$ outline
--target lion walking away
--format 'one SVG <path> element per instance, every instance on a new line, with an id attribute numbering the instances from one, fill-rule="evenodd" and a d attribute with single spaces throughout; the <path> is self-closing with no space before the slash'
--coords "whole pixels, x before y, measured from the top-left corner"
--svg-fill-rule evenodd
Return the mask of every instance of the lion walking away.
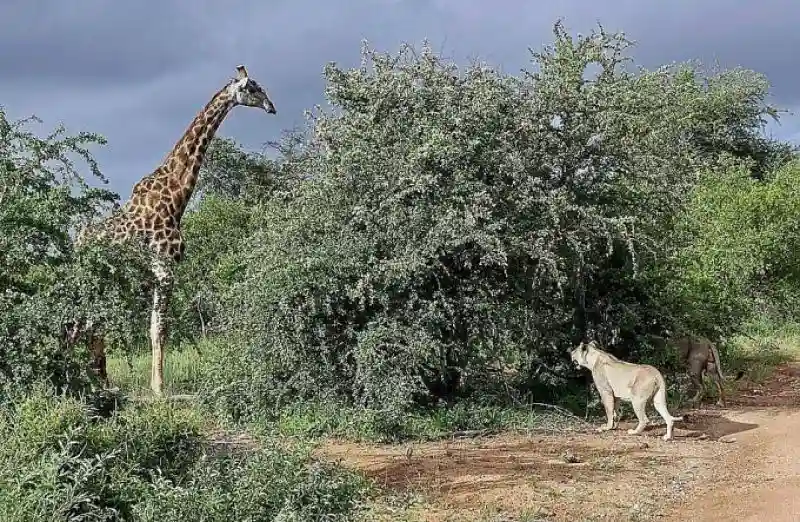
<path id="1" fill-rule="evenodd" d="M 702 380 L 703 374 L 708 375 L 714 382 L 718 392 L 718 399 L 716 404 L 721 407 L 725 407 L 725 398 L 722 384 L 724 380 L 719 354 L 716 345 L 706 338 L 701 336 L 684 335 L 671 341 L 676 348 L 679 359 L 687 368 L 695 394 L 691 400 L 695 405 L 701 401 L 705 394 Z M 737 376 L 737 380 L 741 377 L 742 371 Z"/>

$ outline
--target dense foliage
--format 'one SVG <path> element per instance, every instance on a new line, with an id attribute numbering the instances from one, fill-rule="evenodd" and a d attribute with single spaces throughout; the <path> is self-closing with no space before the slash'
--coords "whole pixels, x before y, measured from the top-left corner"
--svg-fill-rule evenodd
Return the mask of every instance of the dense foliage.
<path id="1" fill-rule="evenodd" d="M 83 403 L 39 391 L 0 412 L 0 509 L 7 522 L 71 522 L 193 520 L 215 521 L 242 520 L 347 520 L 362 495 L 363 482 L 351 473 L 341 472 L 327 465 L 309 460 L 307 450 L 256 449 L 246 454 L 213 455 L 215 446 L 202 433 L 203 420 L 195 411 L 161 403 L 128 407 L 106 419 L 94 418 Z"/>
<path id="2" fill-rule="evenodd" d="M 227 267 L 218 326 L 233 336 L 219 357 L 218 378 L 209 383 L 210 398 L 233 416 L 269 415 L 300 399 L 343 401 L 386 412 L 389 417 L 416 404 L 484 393 L 502 376 L 519 392 L 544 393 L 542 385 L 562 385 L 574 375 L 564 363 L 567 347 L 591 334 L 622 355 L 641 358 L 647 335 L 688 328 L 717 337 L 731 332 L 751 309 L 752 284 L 743 280 L 734 295 L 724 266 L 705 263 L 698 254 L 717 233 L 701 213 L 717 211 L 705 193 L 716 190 L 713 179 L 742 175 L 755 184 L 774 186 L 770 172 L 791 158 L 790 146 L 761 137 L 764 118 L 777 112 L 765 103 L 769 85 L 761 75 L 740 69 L 709 74 L 690 64 L 636 71 L 623 67 L 629 44 L 622 36 L 597 32 L 574 40 L 557 24 L 555 44 L 532 56 L 532 70 L 520 77 L 504 75 L 481 63 L 460 69 L 429 51 L 404 48 L 395 56 L 364 49 L 361 67 L 349 70 L 327 67 L 329 110 L 315 113 L 299 154 L 282 159 L 285 170 L 306 172 L 306 179 L 250 207 L 249 232 L 216 267 Z M 242 201 L 204 201 L 193 220 L 208 220 Z M 791 234 L 789 225 L 775 233 Z"/>
<path id="3" fill-rule="evenodd" d="M 95 245 L 80 253 L 75 252 L 72 239 L 77 226 L 107 210 L 116 195 L 106 190 L 88 187 L 75 159 L 87 164 L 90 174 L 104 181 L 88 147 L 105 142 L 99 136 L 83 133 L 69 137 L 61 126 L 43 139 L 26 130 L 32 119 L 11 123 L 0 110 L 0 402 L 13 390 L 20 393 L 39 380 L 46 379 L 60 387 L 79 388 L 87 382 L 85 345 L 69 346 L 65 341 L 66 326 L 77 321 L 104 323 L 110 343 L 125 346 L 141 332 L 141 319 L 145 303 L 139 292 L 139 282 L 147 280 L 142 258 L 130 248 Z"/>

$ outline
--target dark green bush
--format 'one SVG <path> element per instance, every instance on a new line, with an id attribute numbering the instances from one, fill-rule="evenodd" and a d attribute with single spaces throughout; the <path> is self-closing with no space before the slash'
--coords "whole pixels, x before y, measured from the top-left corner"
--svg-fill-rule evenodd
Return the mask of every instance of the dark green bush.
<path id="1" fill-rule="evenodd" d="M 85 345 L 66 346 L 66 327 L 77 320 L 104 324 L 111 347 L 126 344 L 143 333 L 147 298 L 142 299 L 141 284 L 148 279 L 141 254 L 130 248 L 96 245 L 79 254 L 73 248 L 72 238 L 78 226 L 106 210 L 114 194 L 105 190 L 88 188 L 75 162 L 75 158 L 83 160 L 91 175 L 103 179 L 88 149 L 92 144 L 103 143 L 102 137 L 84 133 L 68 137 L 62 127 L 42 139 L 25 129 L 31 120 L 10 122 L 0 109 L 0 403 L 11 393 L 24 393 L 32 384 L 45 380 L 58 387 L 79 390 L 88 384 L 86 365 L 88 359 Z"/>
<path id="2" fill-rule="evenodd" d="M 155 476 L 172 481 L 180 481 L 202 452 L 201 419 L 193 412 L 158 403 L 119 412 L 107 420 L 93 418 L 85 404 L 75 399 L 59 398 L 50 394 L 36 393 L 26 399 L 8 406 L 3 412 L 0 428 L 0 508 L 8 522 L 23 521 L 132 520 L 132 507 L 150 494 Z"/>
<path id="3" fill-rule="evenodd" d="M 34 521 L 38 522 L 199 520 L 212 521 L 247 520 L 348 520 L 357 507 L 366 483 L 357 476 L 311 460 L 306 449 L 256 448 L 242 455 L 217 455 L 202 431 L 204 421 L 195 410 L 159 402 L 126 408 L 105 419 L 92 417 L 86 403 L 38 391 L 26 399 L 3 408 L 0 419 L 0 511 L 7 522 Z"/>
<path id="4" fill-rule="evenodd" d="M 645 337 L 689 323 L 702 331 L 737 315 L 701 315 L 693 322 L 692 296 L 670 286 L 683 269 L 681 250 L 691 243 L 678 228 L 703 173 L 735 168 L 752 173 L 786 161 L 787 145 L 760 138 L 761 119 L 773 109 L 763 104 L 769 88 L 763 76 L 739 69 L 710 75 L 689 64 L 635 72 L 622 68 L 628 43 L 623 37 L 599 32 L 573 39 L 557 24 L 555 44 L 533 56 L 533 71 L 514 78 L 480 64 L 461 69 L 425 49 L 404 48 L 395 56 L 364 50 L 362 66 L 351 70 L 328 66 L 326 94 L 332 110 L 314 115 L 300 155 L 284 158 L 289 171 L 303 170 L 307 180 L 288 189 L 288 196 L 258 203 L 251 211 L 250 232 L 225 261 L 238 272 L 219 299 L 226 348 L 213 364 L 205 396 L 224 413 L 238 419 L 274 417 L 289 401 L 328 401 L 365 407 L 392 419 L 415 407 L 470 396 L 491 396 L 489 373 L 507 375 L 518 393 L 549 394 L 578 376 L 566 362 L 566 350 L 586 335 L 594 336 L 618 354 L 635 359 L 643 354 Z"/>
<path id="5" fill-rule="evenodd" d="M 201 520 L 209 522 L 226 522 L 230 520 L 277 521 L 337 521 L 354 520 L 362 499 L 366 483 L 354 474 L 343 472 L 331 465 L 310 461 L 304 452 L 292 453 L 276 449 L 262 449 L 243 456 L 228 456 L 202 461 L 190 472 L 190 477 L 181 487 L 165 481 L 156 483 L 157 492 L 147 503 L 137 506 L 135 520 L 145 522 L 157 522 L 163 520 Z"/>

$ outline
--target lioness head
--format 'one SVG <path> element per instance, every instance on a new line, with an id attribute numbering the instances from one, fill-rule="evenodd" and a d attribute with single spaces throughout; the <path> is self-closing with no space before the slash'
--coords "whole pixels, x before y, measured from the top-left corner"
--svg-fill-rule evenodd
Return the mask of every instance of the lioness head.
<path id="1" fill-rule="evenodd" d="M 572 349 L 569 353 L 569 357 L 575 365 L 576 368 L 586 367 L 586 353 L 590 350 L 582 340 L 581 343 L 577 347 Z"/>
<path id="2" fill-rule="evenodd" d="M 589 343 L 581 342 L 577 347 L 570 351 L 570 355 L 571 361 L 575 364 L 576 368 L 589 367 L 587 358 L 589 350 L 589 348 L 593 346 L 594 340 Z"/>

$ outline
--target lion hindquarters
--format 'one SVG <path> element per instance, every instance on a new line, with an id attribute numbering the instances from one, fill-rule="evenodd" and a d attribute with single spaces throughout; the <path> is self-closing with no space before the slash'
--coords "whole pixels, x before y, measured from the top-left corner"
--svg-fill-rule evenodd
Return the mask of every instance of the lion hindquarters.
<path id="1" fill-rule="evenodd" d="M 665 422 L 666 424 L 666 434 L 662 437 L 664 441 L 672 440 L 674 422 L 681 421 L 683 420 L 683 416 L 676 417 L 672 416 L 667 407 L 666 384 L 664 379 L 660 372 L 654 369 L 657 373 L 658 388 L 653 398 L 654 407 Z"/>
<path id="2" fill-rule="evenodd" d="M 640 398 L 647 400 L 654 396 L 657 392 L 659 387 L 659 381 L 660 373 L 655 367 L 648 365 L 637 365 L 632 374 L 629 382 L 630 398 Z"/>

